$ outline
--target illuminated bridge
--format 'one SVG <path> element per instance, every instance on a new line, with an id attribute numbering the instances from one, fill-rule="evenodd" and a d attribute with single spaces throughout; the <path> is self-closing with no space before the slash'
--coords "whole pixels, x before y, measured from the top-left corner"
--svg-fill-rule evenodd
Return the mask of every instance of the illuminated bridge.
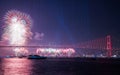
<path id="1" fill-rule="evenodd" d="M 120 52 L 120 40 L 109 35 L 108 35 L 105 37 L 96 39 L 84 42 L 78 44 L 70 45 L 41 45 L 37 46 L 36 44 L 36 46 L 32 45 L 22 46 L 11 46 L 7 45 L 9 46 L 1 45 L 0 48 L 5 48 L 3 47 L 8 48 L 58 48 L 56 49 L 60 48 L 63 48 L 68 49 L 69 48 L 78 49 L 75 51 L 79 53 L 81 49 L 82 50 L 92 51 L 90 50 L 103 51 L 103 49 L 106 53 L 106 56 L 111 57 L 113 54 L 118 53 Z"/>

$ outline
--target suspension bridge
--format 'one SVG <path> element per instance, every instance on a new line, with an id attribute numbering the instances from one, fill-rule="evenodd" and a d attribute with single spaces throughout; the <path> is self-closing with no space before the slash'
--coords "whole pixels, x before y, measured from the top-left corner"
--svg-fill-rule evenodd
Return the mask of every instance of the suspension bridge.
<path id="1" fill-rule="evenodd" d="M 16 46 L 4 45 L 0 45 L 0 48 L 22 48 L 20 47 L 25 48 L 67 48 L 65 49 L 70 48 L 77 49 L 86 50 L 90 50 L 103 51 L 103 49 L 106 53 L 106 56 L 109 57 L 111 57 L 114 53 L 119 52 L 120 52 L 120 40 L 115 38 L 110 35 L 107 35 L 107 36 L 100 38 L 88 41 L 77 44 L 71 45 L 51 45 L 53 44 L 49 45 L 32 45 L 20 46 Z"/>

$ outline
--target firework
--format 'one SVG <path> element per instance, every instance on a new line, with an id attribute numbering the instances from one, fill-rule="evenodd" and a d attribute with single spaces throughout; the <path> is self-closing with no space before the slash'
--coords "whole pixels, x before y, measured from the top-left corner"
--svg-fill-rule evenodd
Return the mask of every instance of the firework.
<path id="1" fill-rule="evenodd" d="M 21 46 L 26 45 L 29 39 L 30 39 L 32 34 L 31 29 L 32 21 L 29 15 L 26 14 L 16 10 L 10 10 L 12 11 L 8 11 L 5 16 L 4 18 L 5 22 L 4 28 L 4 32 L 3 37 L 2 35 L 3 40 L 8 41 L 9 45 L 17 46 Z M 19 48 L 13 50 L 16 52 L 19 52 L 18 49 Z"/>
<path id="2" fill-rule="evenodd" d="M 28 50 L 25 48 L 14 48 L 13 51 L 14 51 L 16 56 L 24 56 L 28 54 Z"/>
<path id="3" fill-rule="evenodd" d="M 65 57 L 69 57 L 73 55 L 74 53 L 75 55 L 75 50 L 72 48 L 38 48 L 36 51 L 37 54 L 43 56 L 48 56 L 52 57 L 50 56 L 54 57 L 56 56 Z"/>

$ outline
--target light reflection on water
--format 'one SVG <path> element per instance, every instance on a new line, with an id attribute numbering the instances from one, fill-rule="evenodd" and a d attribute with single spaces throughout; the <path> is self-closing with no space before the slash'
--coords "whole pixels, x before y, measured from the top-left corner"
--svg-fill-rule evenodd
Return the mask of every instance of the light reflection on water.
<path id="1" fill-rule="evenodd" d="M 45 59 L 41 60 L 43 59 L 37 60 L 32 60 L 25 58 L 3 58 L 5 59 L 0 59 L 0 75 L 76 75 L 75 73 L 77 72 L 71 68 L 75 66 L 74 65 L 70 65 L 70 63 L 71 61 L 64 59 L 66 60 L 52 59 Z"/>
<path id="2" fill-rule="evenodd" d="M 118 71 L 120 68 L 113 67 L 113 65 L 119 66 L 120 65 L 120 61 L 118 60 L 109 60 L 108 62 L 108 59 L 101 59 L 97 60 L 93 59 L 83 59 L 75 58 L 77 59 L 73 58 L 69 59 L 68 58 L 64 59 L 58 59 L 60 58 L 52 59 L 47 58 L 49 59 L 30 60 L 26 58 L 3 58 L 5 59 L 0 59 L 0 75 L 115 75 L 115 74 L 120 71 Z M 103 61 L 105 62 L 102 62 Z"/>
<path id="3" fill-rule="evenodd" d="M 32 70 L 31 72 L 32 68 L 31 65 L 32 67 L 32 61 L 25 59 L 11 58 L 7 59 L 2 59 L 1 63 L 2 62 L 1 66 L 2 68 L 2 70 L 1 75 L 31 75 L 32 73 L 31 74 Z"/>

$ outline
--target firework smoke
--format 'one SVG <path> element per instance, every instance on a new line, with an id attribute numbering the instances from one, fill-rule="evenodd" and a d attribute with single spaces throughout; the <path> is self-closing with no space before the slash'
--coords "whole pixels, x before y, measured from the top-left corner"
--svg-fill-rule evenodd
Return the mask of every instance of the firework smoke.
<path id="1" fill-rule="evenodd" d="M 44 33 L 35 32 L 35 34 L 34 39 L 37 40 L 42 40 L 44 36 Z"/>
<path id="2" fill-rule="evenodd" d="M 8 41 L 9 45 L 17 46 L 21 46 L 26 45 L 29 39 L 31 39 L 32 31 L 31 33 L 31 28 L 32 22 L 30 16 L 26 14 L 16 10 L 10 10 L 12 11 L 8 11 L 5 16 L 4 18 L 5 22 L 4 29 L 3 37 L 2 35 L 3 40 Z M 15 52 L 18 52 L 20 53 L 20 49 L 19 52 L 18 49 L 14 49 Z M 17 54 L 19 53 L 15 53 Z M 23 49 L 22 50 L 23 52 Z"/>

